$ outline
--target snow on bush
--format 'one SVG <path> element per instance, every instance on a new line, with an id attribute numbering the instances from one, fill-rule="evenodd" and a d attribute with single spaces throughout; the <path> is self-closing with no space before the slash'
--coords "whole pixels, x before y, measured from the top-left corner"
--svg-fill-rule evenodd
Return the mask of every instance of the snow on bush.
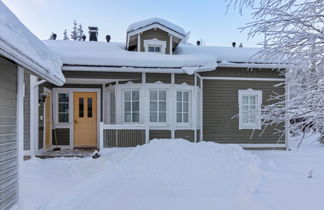
<path id="1" fill-rule="evenodd" d="M 138 209 L 142 210 L 149 209 L 236 209 L 268 209 L 256 200 L 254 193 L 262 177 L 262 172 L 260 168 L 261 160 L 255 156 L 236 145 L 222 145 L 208 142 L 192 143 L 179 139 L 172 140 L 153 140 L 148 144 L 134 148 L 119 164 L 107 163 L 101 172 L 86 181 L 74 189 L 71 193 L 40 207 L 41 210 L 60 209 Z"/>

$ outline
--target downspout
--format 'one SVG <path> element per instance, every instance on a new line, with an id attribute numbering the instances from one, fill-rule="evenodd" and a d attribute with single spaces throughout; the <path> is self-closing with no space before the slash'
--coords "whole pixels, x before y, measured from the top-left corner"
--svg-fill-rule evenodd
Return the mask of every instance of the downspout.
<path id="1" fill-rule="evenodd" d="M 31 158 L 34 158 L 36 153 L 38 150 L 38 144 L 39 136 L 38 132 L 39 126 L 39 109 L 38 111 L 39 95 L 38 91 L 39 85 L 40 85 L 46 82 L 46 80 L 41 80 L 37 82 L 37 77 L 32 75 L 30 77 L 30 154 Z"/>

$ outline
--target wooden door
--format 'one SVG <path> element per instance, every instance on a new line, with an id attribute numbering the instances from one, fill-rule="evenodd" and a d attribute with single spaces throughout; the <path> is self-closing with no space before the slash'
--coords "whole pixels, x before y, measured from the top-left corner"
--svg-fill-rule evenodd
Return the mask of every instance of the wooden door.
<path id="1" fill-rule="evenodd" d="M 75 92 L 74 95 L 74 147 L 97 147 L 97 92 Z"/>
<path id="2" fill-rule="evenodd" d="M 44 119 L 45 126 L 44 131 L 45 129 L 45 149 L 48 149 L 51 145 L 51 139 L 52 135 L 51 133 L 52 127 L 51 129 L 52 115 L 52 95 L 50 94 L 51 95 L 47 95 L 45 99 L 45 121 Z"/>

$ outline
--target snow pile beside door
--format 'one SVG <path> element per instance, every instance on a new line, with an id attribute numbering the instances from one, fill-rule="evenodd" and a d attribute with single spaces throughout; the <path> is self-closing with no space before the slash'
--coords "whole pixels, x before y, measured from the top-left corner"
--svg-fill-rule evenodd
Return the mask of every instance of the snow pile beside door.
<path id="1" fill-rule="evenodd" d="M 254 193 L 263 176 L 260 168 L 261 160 L 247 151 L 242 150 L 238 145 L 222 145 L 204 142 L 198 143 L 191 143 L 185 140 L 172 140 L 155 140 L 148 144 L 134 148 L 120 163 L 105 162 L 105 166 L 101 165 L 102 171 L 91 177 L 76 187 L 69 193 L 48 203 L 40 208 L 45 210 L 58 209 L 132 209 L 230 209 L 268 209 L 259 202 Z"/>

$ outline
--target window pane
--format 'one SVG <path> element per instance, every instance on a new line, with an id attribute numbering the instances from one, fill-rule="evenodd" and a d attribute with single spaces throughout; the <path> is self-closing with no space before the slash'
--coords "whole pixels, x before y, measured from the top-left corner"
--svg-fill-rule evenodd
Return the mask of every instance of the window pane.
<path id="1" fill-rule="evenodd" d="M 155 47 L 155 52 L 161 52 L 161 47 Z"/>
<path id="2" fill-rule="evenodd" d="M 59 112 L 67 112 L 68 110 L 68 104 L 64 103 L 60 103 L 59 106 Z"/>
<path id="3" fill-rule="evenodd" d="M 160 102 L 159 105 L 159 111 L 166 111 L 166 102 Z"/>
<path id="4" fill-rule="evenodd" d="M 159 91 L 159 99 L 162 100 L 166 100 L 166 92 L 164 89 L 163 91 Z"/>
<path id="5" fill-rule="evenodd" d="M 135 113 L 133 113 L 133 117 L 132 122 L 139 122 L 139 113 L 137 112 Z"/>
<path id="6" fill-rule="evenodd" d="M 157 111 L 157 102 L 150 102 L 150 111 Z"/>
<path id="7" fill-rule="evenodd" d="M 159 115 L 159 122 L 166 122 L 166 112 L 160 112 Z"/>
<path id="8" fill-rule="evenodd" d="M 157 112 L 150 112 L 150 122 L 157 122 Z"/>
<path id="9" fill-rule="evenodd" d="M 184 113 L 183 116 L 183 122 L 189 122 L 189 114 L 188 113 Z"/>
<path id="10" fill-rule="evenodd" d="M 154 52 L 154 47 L 148 47 L 148 51 L 150 52 Z"/>
<path id="11" fill-rule="evenodd" d="M 124 121 L 127 122 L 131 122 L 131 113 L 125 113 L 124 117 Z"/>
<path id="12" fill-rule="evenodd" d="M 255 116 L 256 117 L 254 112 L 251 112 L 249 115 L 249 122 L 254 123 L 256 122 Z"/>
<path id="13" fill-rule="evenodd" d="M 91 118 L 92 118 L 92 98 L 88 98 L 88 117 Z"/>
<path id="14" fill-rule="evenodd" d="M 157 91 L 153 90 L 151 91 L 150 92 L 150 100 L 157 100 Z"/>
<path id="15" fill-rule="evenodd" d="M 244 96 L 241 98 L 243 98 L 242 103 L 243 101 L 243 105 L 248 104 L 248 96 Z"/>
<path id="16" fill-rule="evenodd" d="M 181 102 L 177 102 L 177 112 L 182 112 L 182 103 Z"/>
<path id="17" fill-rule="evenodd" d="M 188 102 L 189 98 L 189 93 L 187 92 L 183 92 L 183 101 L 184 101 Z"/>
<path id="18" fill-rule="evenodd" d="M 138 101 L 136 102 L 132 102 L 132 111 L 139 111 L 139 102 Z"/>
<path id="19" fill-rule="evenodd" d="M 59 113 L 59 122 L 63 123 L 68 122 L 68 116 L 70 115 L 63 113 Z"/>
<path id="20" fill-rule="evenodd" d="M 124 95 L 125 93 L 124 98 L 125 101 L 130 101 L 131 99 L 131 91 L 125 91 Z"/>
<path id="21" fill-rule="evenodd" d="M 177 101 L 182 101 L 182 92 L 181 91 L 177 91 Z"/>
<path id="22" fill-rule="evenodd" d="M 248 111 L 248 105 L 243 105 L 242 108 L 243 111 Z"/>
<path id="23" fill-rule="evenodd" d="M 68 99 L 68 94 L 66 93 L 60 93 L 58 94 L 59 100 L 59 102 L 68 102 L 69 100 L 68 101 L 69 97 Z"/>
<path id="24" fill-rule="evenodd" d="M 187 103 L 183 103 L 183 112 L 188 112 L 189 110 L 189 104 Z"/>
<path id="25" fill-rule="evenodd" d="M 249 122 L 248 121 L 248 113 L 247 112 L 243 112 L 242 115 L 242 121 L 245 123 Z"/>
<path id="26" fill-rule="evenodd" d="M 79 116 L 80 118 L 84 117 L 84 98 L 79 98 Z"/>
<path id="27" fill-rule="evenodd" d="M 181 113 L 177 113 L 177 122 L 182 122 L 182 114 Z"/>
<path id="28" fill-rule="evenodd" d="M 125 102 L 125 106 L 124 111 L 126 112 L 130 112 L 131 110 L 131 102 Z"/>
<path id="29" fill-rule="evenodd" d="M 250 96 L 250 104 L 256 104 L 256 96 Z"/>
<path id="30" fill-rule="evenodd" d="M 132 100 L 139 100 L 139 91 L 132 91 Z"/>

